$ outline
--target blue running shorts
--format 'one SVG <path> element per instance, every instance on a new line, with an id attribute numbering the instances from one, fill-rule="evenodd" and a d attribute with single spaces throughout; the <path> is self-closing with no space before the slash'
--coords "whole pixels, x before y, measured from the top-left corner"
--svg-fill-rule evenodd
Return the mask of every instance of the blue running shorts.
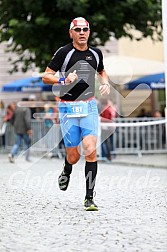
<path id="1" fill-rule="evenodd" d="M 65 146 L 69 148 L 72 147 L 78 146 L 84 137 L 90 135 L 97 136 L 98 134 L 98 111 L 96 102 L 95 98 L 92 99 L 87 101 L 83 101 L 88 103 L 88 115 L 83 117 L 67 117 L 67 106 L 68 101 L 66 102 L 59 102 L 59 112 L 60 124 L 64 142 Z"/>

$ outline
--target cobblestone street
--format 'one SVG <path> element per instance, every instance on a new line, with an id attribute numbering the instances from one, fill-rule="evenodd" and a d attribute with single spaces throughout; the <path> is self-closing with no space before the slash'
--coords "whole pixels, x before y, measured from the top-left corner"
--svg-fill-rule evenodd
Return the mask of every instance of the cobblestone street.
<path id="1" fill-rule="evenodd" d="M 9 163 L 5 155 L 1 155 L 0 178 L 1 193 L 0 196 L 1 201 L 0 210 L 0 252 L 57 252 L 61 251 L 68 252 L 86 251 L 113 252 L 135 252 L 139 251 L 144 252 L 167 252 L 167 207 L 166 203 L 167 187 L 167 169 L 159 168 L 136 167 L 113 164 L 109 164 L 99 163 L 99 167 L 95 190 L 96 192 L 95 201 L 99 207 L 99 212 L 86 212 L 83 207 L 83 202 L 85 193 L 84 163 L 82 159 L 78 164 L 74 166 L 69 187 L 66 192 L 59 191 L 57 179 L 62 167 L 62 160 L 56 159 L 49 159 L 43 158 L 25 170 L 25 161 L 21 161 L 20 165 Z"/>

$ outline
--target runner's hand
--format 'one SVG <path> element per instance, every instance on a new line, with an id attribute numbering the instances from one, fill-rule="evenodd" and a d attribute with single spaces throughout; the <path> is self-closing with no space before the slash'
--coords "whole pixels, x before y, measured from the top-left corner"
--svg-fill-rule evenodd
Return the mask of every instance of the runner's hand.
<path id="1" fill-rule="evenodd" d="M 107 82 L 107 84 L 101 84 L 99 88 L 99 90 L 102 96 L 103 95 L 108 95 L 110 92 L 110 86 Z"/>
<path id="2" fill-rule="evenodd" d="M 75 70 L 71 73 L 69 73 L 69 74 L 65 80 L 65 82 L 67 85 L 74 82 L 74 81 L 78 79 L 78 77 L 76 73 L 76 70 Z"/>

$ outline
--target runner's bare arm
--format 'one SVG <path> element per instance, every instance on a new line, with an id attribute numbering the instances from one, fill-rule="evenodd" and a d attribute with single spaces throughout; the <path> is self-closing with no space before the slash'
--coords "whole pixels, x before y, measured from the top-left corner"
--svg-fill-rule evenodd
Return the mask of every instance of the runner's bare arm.
<path id="1" fill-rule="evenodd" d="M 107 74 L 105 70 L 102 70 L 104 71 L 98 73 L 98 77 L 101 84 L 99 88 L 99 90 L 102 96 L 103 95 L 108 95 L 110 92 L 110 86 Z"/>
<path id="2" fill-rule="evenodd" d="M 47 67 L 43 75 L 42 81 L 46 84 L 57 84 L 61 83 L 60 80 L 60 78 L 55 76 L 56 72 L 48 67 Z M 68 74 L 70 75 L 66 76 L 68 77 L 64 79 L 64 83 L 67 85 L 78 79 L 78 77 L 75 70 L 74 71 L 74 72 Z"/>
<path id="3" fill-rule="evenodd" d="M 42 80 L 45 84 L 58 84 L 59 82 L 59 78 L 55 76 L 56 72 L 51 69 L 48 67 L 47 67 L 43 75 Z"/>

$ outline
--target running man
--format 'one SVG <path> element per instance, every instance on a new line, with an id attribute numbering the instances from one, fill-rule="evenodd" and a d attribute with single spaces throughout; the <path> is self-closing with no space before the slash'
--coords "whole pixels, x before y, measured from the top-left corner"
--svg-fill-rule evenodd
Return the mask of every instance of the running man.
<path id="1" fill-rule="evenodd" d="M 59 114 L 61 128 L 66 149 L 66 155 L 62 173 L 59 177 L 58 180 L 60 190 L 65 191 L 68 186 L 73 165 L 77 163 L 80 158 L 80 146 L 81 140 L 83 145 L 85 160 L 86 195 L 85 197 L 84 204 L 85 210 L 91 211 L 98 210 L 98 208 L 94 201 L 93 196 L 94 189 L 97 172 L 97 166 L 96 147 L 98 131 L 98 111 L 96 101 L 94 96 L 95 92 L 95 74 L 98 73 L 101 84 L 99 88 L 101 95 L 108 95 L 110 92 L 110 87 L 107 75 L 104 69 L 103 62 L 103 57 L 101 51 L 98 49 L 88 45 L 88 40 L 90 33 L 89 22 L 82 17 L 78 17 L 73 20 L 70 25 L 69 33 L 72 43 L 65 45 L 57 50 L 47 67 L 43 76 L 43 82 L 46 84 L 57 84 L 61 85 L 60 91 Z M 55 73 L 59 70 L 60 78 L 55 77 Z"/>

